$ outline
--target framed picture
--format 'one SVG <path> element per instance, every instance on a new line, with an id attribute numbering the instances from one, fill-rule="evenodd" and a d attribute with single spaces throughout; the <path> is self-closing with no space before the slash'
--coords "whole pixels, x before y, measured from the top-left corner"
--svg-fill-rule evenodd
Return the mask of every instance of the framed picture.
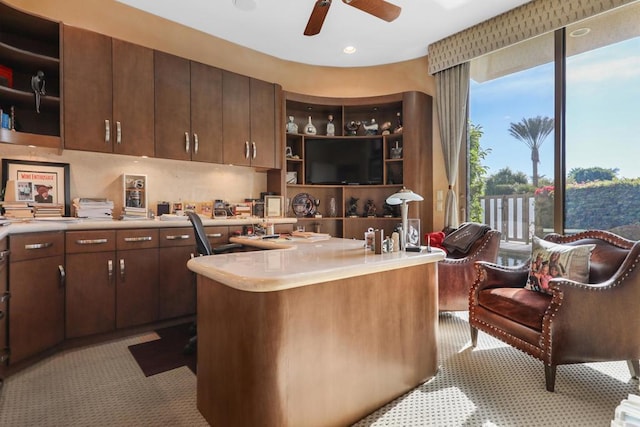
<path id="1" fill-rule="evenodd" d="M 60 163 L 29 161 L 9 159 L 2 159 L 2 188 L 6 188 L 8 181 L 14 181 L 16 186 L 16 200 L 27 202 L 60 204 L 64 205 L 64 215 L 69 217 L 71 213 L 70 186 L 70 168 L 68 163 Z"/>
<path id="2" fill-rule="evenodd" d="M 421 245 L 420 230 L 420 219 L 413 219 L 409 218 L 407 222 L 406 243 L 407 247 L 418 247 Z"/>
<path id="3" fill-rule="evenodd" d="M 270 195 L 265 197 L 264 208 L 264 218 L 277 218 L 282 217 L 282 204 L 283 200 L 282 196 L 274 196 Z"/>

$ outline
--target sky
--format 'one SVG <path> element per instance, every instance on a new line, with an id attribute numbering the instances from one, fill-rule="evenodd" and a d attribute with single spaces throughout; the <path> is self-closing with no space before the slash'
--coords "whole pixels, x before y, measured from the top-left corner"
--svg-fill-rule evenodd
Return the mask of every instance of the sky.
<path id="1" fill-rule="evenodd" d="M 640 177 L 640 36 L 636 38 L 567 58 L 566 169 L 597 167 L 619 169 L 618 177 L 633 178 Z M 484 133 L 480 141 L 482 149 L 491 151 L 482 163 L 490 169 L 487 174 L 491 175 L 508 166 L 513 172 L 523 172 L 531 179 L 532 172 L 531 151 L 526 145 L 509 134 L 510 123 L 520 122 L 524 118 L 543 116 L 554 117 L 554 102 L 553 83 L 554 65 L 550 63 L 480 84 L 472 81 L 470 92 L 470 119 L 473 124 L 481 126 Z M 553 132 L 545 139 L 540 151 L 539 175 L 553 180 Z"/>

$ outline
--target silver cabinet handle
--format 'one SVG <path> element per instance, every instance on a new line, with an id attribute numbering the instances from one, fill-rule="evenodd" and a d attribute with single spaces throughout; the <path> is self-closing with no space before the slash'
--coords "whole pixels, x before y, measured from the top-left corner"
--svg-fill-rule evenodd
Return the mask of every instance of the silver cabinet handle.
<path id="1" fill-rule="evenodd" d="M 250 151 L 249 146 L 249 142 L 247 141 L 245 141 L 245 158 L 248 159 L 249 159 L 249 155 Z"/>
<path id="2" fill-rule="evenodd" d="M 10 294 L 9 292 L 5 292 L 1 295 L 0 296 L 0 303 L 2 303 L 7 302 L 10 298 Z"/>
<path id="3" fill-rule="evenodd" d="M 197 133 L 194 133 L 193 137 L 194 139 L 194 153 L 197 154 L 198 152 L 199 146 L 199 142 Z"/>
<path id="4" fill-rule="evenodd" d="M 102 239 L 82 239 L 76 240 L 76 244 L 81 245 L 91 245 L 108 243 L 108 239 L 104 238 L 100 238 Z"/>
<path id="5" fill-rule="evenodd" d="M 137 242 L 148 241 L 152 241 L 152 236 L 142 236 L 138 237 L 125 237 L 124 240 L 126 242 Z"/>
<path id="6" fill-rule="evenodd" d="M 212 233 L 210 234 L 206 234 L 206 237 L 211 238 L 218 238 L 222 237 L 222 233 Z"/>
<path id="7" fill-rule="evenodd" d="M 9 358 L 9 353 L 7 349 L 3 350 L 0 350 L 0 363 L 2 363 L 6 362 Z"/>
<path id="8" fill-rule="evenodd" d="M 116 140 L 117 144 L 121 144 L 122 140 L 122 134 L 121 123 L 120 121 L 116 121 Z"/>
<path id="9" fill-rule="evenodd" d="M 185 132 L 185 150 L 188 154 L 190 150 L 190 143 L 189 132 Z"/>
<path id="10" fill-rule="evenodd" d="M 189 239 L 190 237 L 190 235 L 186 234 L 182 235 L 170 235 L 166 236 L 166 240 L 180 240 Z"/>
<path id="11" fill-rule="evenodd" d="M 107 118 L 105 121 L 105 142 L 107 145 L 110 141 L 110 122 Z"/>
<path id="12" fill-rule="evenodd" d="M 257 154 L 257 147 L 255 142 L 252 142 L 252 159 L 255 159 Z"/>
<path id="13" fill-rule="evenodd" d="M 107 263 L 108 272 L 108 276 L 109 282 L 112 282 L 113 276 L 113 260 L 108 260 Z"/>
<path id="14" fill-rule="evenodd" d="M 60 287 L 64 287 L 65 286 L 66 278 L 66 273 L 63 265 L 58 265 L 58 267 L 60 275 Z"/>
<path id="15" fill-rule="evenodd" d="M 4 262 L 7 258 L 8 260 L 9 250 L 2 250 L 4 251 L 0 251 L 0 262 Z"/>
<path id="16" fill-rule="evenodd" d="M 48 248 L 54 245 L 50 242 L 44 242 L 46 243 L 41 243 L 29 244 L 25 245 L 25 249 L 28 250 L 32 250 Z"/>
<path id="17" fill-rule="evenodd" d="M 125 261 L 124 259 L 120 259 L 120 275 L 122 280 L 124 281 L 125 277 Z"/>

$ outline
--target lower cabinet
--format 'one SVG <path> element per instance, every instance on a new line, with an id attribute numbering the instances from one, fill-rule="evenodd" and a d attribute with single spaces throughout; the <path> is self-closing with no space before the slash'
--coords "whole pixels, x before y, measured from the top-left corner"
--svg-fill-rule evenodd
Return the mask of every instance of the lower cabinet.
<path id="1" fill-rule="evenodd" d="M 7 248 L 7 239 L 5 238 L 0 239 L 0 385 L 1 385 L 4 377 L 5 371 L 9 356 L 9 351 L 7 337 L 7 332 L 8 302 L 9 298 L 8 285 L 8 266 L 9 252 Z"/>
<path id="2" fill-rule="evenodd" d="M 65 279 L 64 260 L 64 232 L 47 232 L 45 233 L 30 233 L 10 236 L 9 247 L 10 251 L 9 274 L 10 310 L 9 329 L 10 363 L 14 364 L 60 343 L 64 338 Z"/>
<path id="3" fill-rule="evenodd" d="M 112 230 L 88 231 L 66 232 L 66 268 L 67 274 L 66 297 L 66 321 L 65 326 L 66 338 L 73 338 L 112 331 L 115 329 L 116 303 L 116 290 L 115 286 L 116 266 L 116 232 Z"/>
<path id="4" fill-rule="evenodd" d="M 195 241 L 193 227 L 160 229 L 159 270 L 159 303 L 158 307 L 160 319 L 166 319 L 180 316 L 191 315 L 195 313 L 196 299 L 196 291 L 195 276 L 186 266 L 189 259 L 195 255 Z"/>
<path id="5" fill-rule="evenodd" d="M 158 320 L 158 229 L 142 229 L 138 230 L 116 230 L 116 258 L 117 262 L 116 275 L 116 328 L 124 328 L 149 323 Z"/>

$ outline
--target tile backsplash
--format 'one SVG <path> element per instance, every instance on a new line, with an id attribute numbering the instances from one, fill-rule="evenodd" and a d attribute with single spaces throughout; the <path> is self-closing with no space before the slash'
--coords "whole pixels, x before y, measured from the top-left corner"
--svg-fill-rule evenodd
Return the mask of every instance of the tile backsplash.
<path id="1" fill-rule="evenodd" d="M 119 216 L 123 205 L 122 184 L 122 173 L 147 175 L 148 206 L 155 212 L 157 201 L 192 201 L 196 202 L 222 199 L 231 203 L 244 201 L 245 198 L 259 198 L 261 192 L 266 191 L 266 172 L 256 172 L 253 168 L 184 161 L 150 158 L 67 150 L 60 155 L 45 149 L 0 144 L 0 157 L 21 160 L 66 163 L 70 163 L 70 197 L 105 197 L 115 201 L 114 217 Z"/>

